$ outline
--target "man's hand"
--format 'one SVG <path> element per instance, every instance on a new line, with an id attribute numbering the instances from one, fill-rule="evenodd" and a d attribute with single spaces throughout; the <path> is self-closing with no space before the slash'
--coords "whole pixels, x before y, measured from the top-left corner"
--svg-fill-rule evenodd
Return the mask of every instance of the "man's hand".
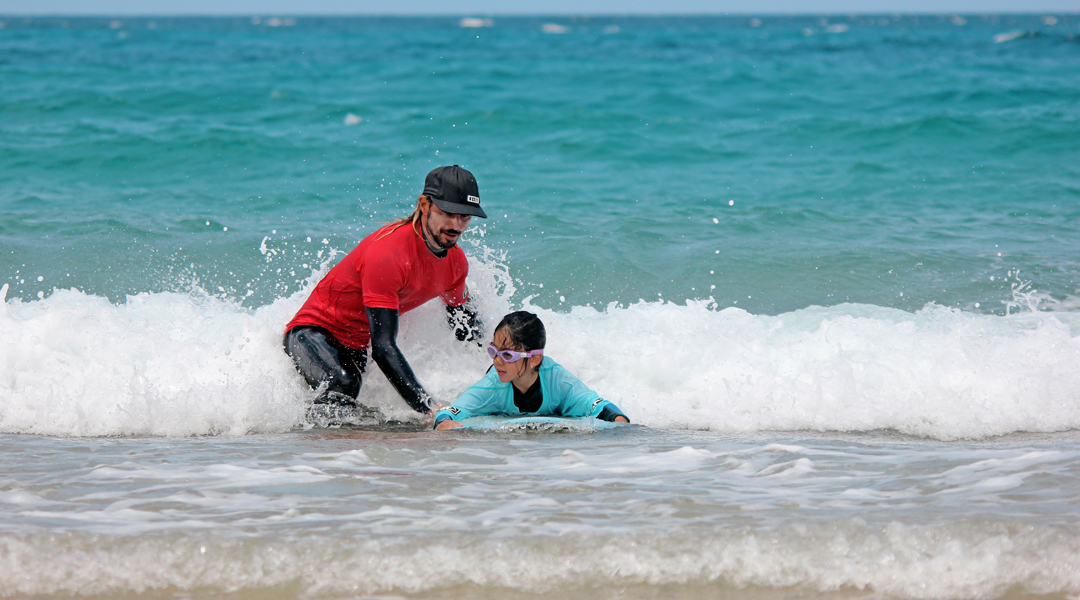
<path id="1" fill-rule="evenodd" d="M 430 410 L 424 414 L 425 422 L 430 427 L 433 423 L 435 414 L 445 406 L 433 400 L 429 400 Z"/>
<path id="2" fill-rule="evenodd" d="M 447 306 L 448 322 L 454 330 L 456 338 L 460 341 L 472 341 L 482 345 L 483 335 L 483 323 L 469 302 L 458 307 Z"/>
<path id="3" fill-rule="evenodd" d="M 434 429 L 438 431 L 443 431 L 451 429 L 464 427 L 462 424 L 452 419 L 445 419 L 438 424 Z"/>

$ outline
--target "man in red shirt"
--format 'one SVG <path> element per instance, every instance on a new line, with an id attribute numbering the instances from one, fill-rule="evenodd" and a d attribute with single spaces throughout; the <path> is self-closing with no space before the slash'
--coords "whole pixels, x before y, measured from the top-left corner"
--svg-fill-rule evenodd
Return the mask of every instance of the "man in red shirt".
<path id="1" fill-rule="evenodd" d="M 465 282 L 468 271 L 467 259 L 457 243 L 473 216 L 487 218 L 480 205 L 477 182 L 470 172 L 456 165 L 436 168 L 427 175 L 424 190 L 412 215 L 383 227 L 367 237 L 323 278 L 295 317 L 285 326 L 284 347 L 310 386 L 322 390 L 315 403 L 355 407 L 370 349 L 372 358 L 405 401 L 415 410 L 428 415 L 435 403 L 416 378 L 396 343 L 399 315 L 439 296 L 446 304 L 458 340 L 475 340 L 481 337 L 478 318 L 468 304 L 469 297 Z"/>

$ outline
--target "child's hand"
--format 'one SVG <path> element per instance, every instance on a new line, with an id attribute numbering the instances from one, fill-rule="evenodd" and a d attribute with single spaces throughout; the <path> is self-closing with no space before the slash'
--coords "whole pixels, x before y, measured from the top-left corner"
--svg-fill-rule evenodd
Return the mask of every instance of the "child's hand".
<path id="1" fill-rule="evenodd" d="M 429 400 L 429 411 L 423 415 L 424 417 L 426 425 L 431 426 L 434 420 L 434 417 L 437 412 L 446 406 L 434 400 Z"/>
<path id="2" fill-rule="evenodd" d="M 440 431 L 463 427 L 462 424 L 452 419 L 443 419 L 435 428 L 435 430 Z"/>

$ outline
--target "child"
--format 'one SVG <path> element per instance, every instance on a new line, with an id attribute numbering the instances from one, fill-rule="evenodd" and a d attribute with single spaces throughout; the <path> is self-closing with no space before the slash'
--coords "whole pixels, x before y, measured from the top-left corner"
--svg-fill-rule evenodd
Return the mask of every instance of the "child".
<path id="1" fill-rule="evenodd" d="M 481 380 L 468 389 L 449 407 L 442 408 L 434 416 L 435 430 L 446 430 L 462 426 L 459 420 L 481 415 L 521 415 L 575 417 L 589 416 L 612 422 L 629 422 L 628 418 L 612 403 L 601 398 L 565 369 L 550 358 L 543 356 L 546 334 L 544 326 L 536 315 L 525 311 L 517 311 L 504 317 L 495 330 L 493 343 L 488 347 L 488 354 L 493 358 L 493 365 Z"/>

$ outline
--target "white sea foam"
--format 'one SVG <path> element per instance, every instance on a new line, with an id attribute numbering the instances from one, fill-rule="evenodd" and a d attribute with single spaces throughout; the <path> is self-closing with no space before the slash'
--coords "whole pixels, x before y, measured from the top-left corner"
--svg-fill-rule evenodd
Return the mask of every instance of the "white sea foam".
<path id="1" fill-rule="evenodd" d="M 731 587 L 792 588 L 826 593 L 855 589 L 898 598 L 997 598 L 1013 587 L 1032 593 L 1080 591 L 1080 546 L 1056 528 L 989 527 L 974 521 L 944 526 L 868 525 L 856 519 L 815 525 L 792 526 L 769 532 L 736 529 L 704 532 L 682 530 L 663 535 L 596 536 L 585 533 L 542 537 L 482 539 L 468 533 L 401 540 L 304 537 L 287 544 L 257 537 L 208 540 L 197 532 L 115 539 L 76 533 L 50 539 L 48 535 L 0 538 L 0 596 L 72 594 L 102 595 L 163 589 L 209 593 L 272 593 L 277 586 L 299 586 L 308 598 L 380 593 L 421 593 L 468 585 L 496 594 L 502 591 L 561 594 L 626 586 L 690 586 L 698 592 L 686 597 L 707 597 Z"/>
<path id="2" fill-rule="evenodd" d="M 1017 318 L 973 314 L 934 305 L 913 313 L 870 306 L 816 307 L 774 317 L 755 316 L 733 307 L 718 311 L 703 301 L 682 305 L 643 302 L 602 312 L 577 306 L 567 315 L 536 309 L 550 326 L 548 353 L 642 423 L 666 427 L 710 428 L 729 431 L 782 430 L 859 430 L 888 429 L 945 439 L 996 435 L 1016 431 L 1054 431 L 1079 427 L 1080 343 L 1075 334 L 1075 315 L 1029 313 Z"/>
<path id="3" fill-rule="evenodd" d="M 915 313 L 867 305 L 817 306 L 777 316 L 754 315 L 737 308 L 719 308 L 709 301 L 645 302 L 597 309 L 579 306 L 562 313 L 536 306 L 527 297 L 519 303 L 539 314 L 549 328 L 547 354 L 624 410 L 634 422 L 653 427 L 745 432 L 766 430 L 863 431 L 885 429 L 942 439 L 979 438 L 1019 431 L 1049 432 L 1080 428 L 1080 343 L 1076 313 L 1026 313 L 1001 317 L 930 305 Z M 325 270 L 325 265 L 300 292 L 253 310 L 203 292 L 138 294 L 119 304 L 75 290 L 57 290 L 40 301 L 6 300 L 0 304 L 0 431 L 57 435 L 194 435 L 284 431 L 300 424 L 310 393 L 281 348 L 281 331 Z M 448 402 L 481 376 L 490 362 L 478 346 L 455 341 L 436 302 L 403 316 L 399 342 L 424 385 L 439 399 Z M 490 326 L 511 308 L 516 292 L 503 257 L 480 245 L 474 247 L 470 285 Z M 360 400 L 381 409 L 388 418 L 415 418 L 375 367 L 366 378 Z"/>
<path id="4" fill-rule="evenodd" d="M 57 290 L 47 298 L 33 302 L 10 301 L 0 305 L 0 332 L 7 343 L 0 353 L 0 431 L 9 432 L 74 435 L 181 435 L 282 430 L 297 422 L 302 413 L 303 385 L 291 377 L 282 376 L 292 365 L 280 349 L 280 323 L 289 316 L 296 301 L 283 300 L 253 312 L 241 311 L 233 303 L 205 296 L 170 293 L 145 294 L 129 297 L 123 305 L 113 305 L 103 298 L 72 290 Z"/>
<path id="5" fill-rule="evenodd" d="M 175 594 L 325 598 L 377 594 L 499 598 L 538 594 L 565 598 L 640 589 L 642 597 L 663 591 L 682 598 L 761 598 L 742 587 L 808 597 L 858 591 L 874 597 L 943 599 L 1000 597 L 1006 594 L 1080 593 L 1080 544 L 1070 520 L 1075 512 L 1077 451 L 1072 436 L 1041 444 L 898 440 L 893 436 L 736 436 L 627 427 L 611 435 L 527 436 L 413 434 L 325 435 L 313 432 L 249 438 L 86 440 L 1 436 L 5 451 L 24 450 L 19 472 L 0 478 L 0 598 L 45 595 L 142 595 L 163 590 Z"/>

